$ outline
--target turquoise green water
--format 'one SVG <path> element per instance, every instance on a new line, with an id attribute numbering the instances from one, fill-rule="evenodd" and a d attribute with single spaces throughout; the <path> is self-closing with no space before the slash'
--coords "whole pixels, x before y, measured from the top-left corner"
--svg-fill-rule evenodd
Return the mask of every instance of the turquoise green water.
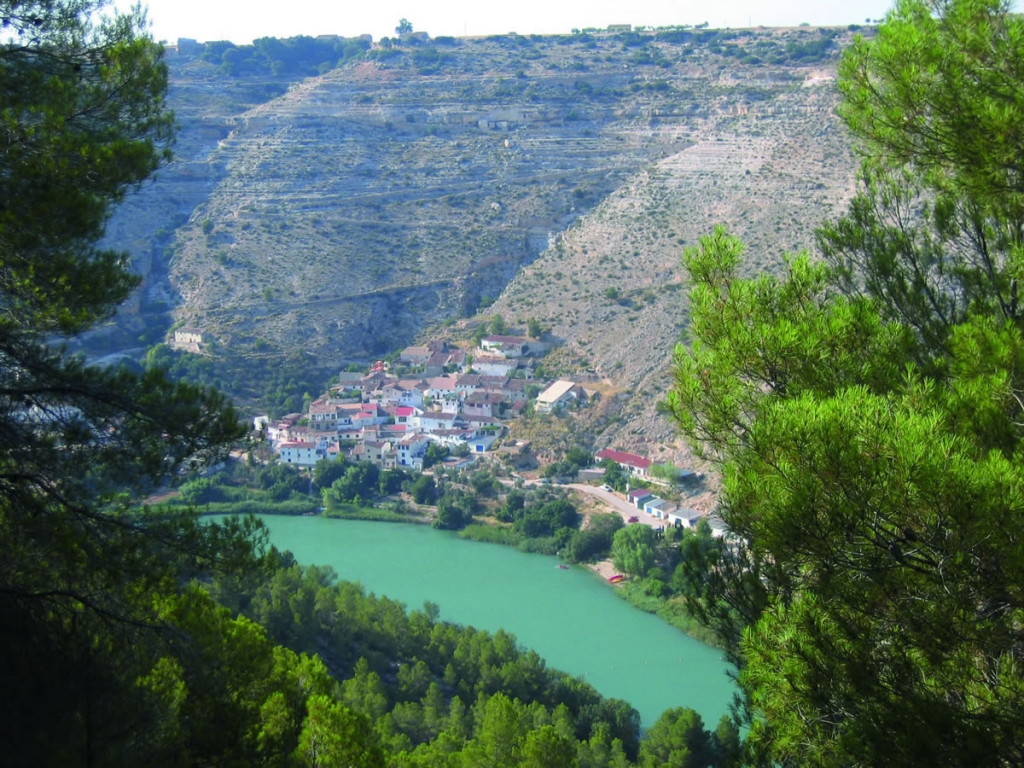
<path id="1" fill-rule="evenodd" d="M 461 540 L 453 534 L 424 526 L 306 517 L 265 516 L 272 542 L 280 549 L 291 550 L 302 564 L 331 565 L 341 579 L 360 582 L 369 592 L 399 600 L 411 608 L 420 608 L 428 600 L 440 605 L 441 619 L 492 631 L 502 628 L 514 634 L 522 646 L 536 650 L 551 666 L 583 677 L 604 695 L 624 699 L 639 710 L 644 726 L 650 726 L 665 709 L 681 705 L 695 709 L 712 729 L 727 708 L 734 690 L 719 652 L 692 639 L 653 616 L 641 612 L 614 595 L 602 579 L 583 567 L 559 569 L 555 558 L 524 553 L 508 547 Z"/>

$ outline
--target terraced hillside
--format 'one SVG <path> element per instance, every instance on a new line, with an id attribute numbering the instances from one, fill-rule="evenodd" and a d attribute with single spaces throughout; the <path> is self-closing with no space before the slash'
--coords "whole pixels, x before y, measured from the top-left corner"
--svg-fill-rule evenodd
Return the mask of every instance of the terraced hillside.
<path id="1" fill-rule="evenodd" d="M 509 320 L 539 316 L 565 344 L 553 361 L 567 372 L 583 367 L 616 391 L 659 388 L 668 351 L 686 320 L 677 267 L 680 248 L 718 221 L 730 221 L 756 248 L 758 269 L 778 265 L 781 249 L 808 245 L 810 228 L 850 194 L 853 159 L 833 117 L 835 60 L 852 32 L 802 28 L 789 30 L 702 31 L 437 40 L 376 49 L 338 69 L 302 81 L 225 76 L 208 64 L 185 58 L 172 59 L 173 93 L 182 129 L 177 161 L 111 222 L 110 240 L 129 249 L 146 282 L 137 306 L 127 307 L 111 332 L 124 345 L 169 321 L 199 327 L 213 343 L 206 350 L 225 359 L 281 363 L 301 354 L 302 365 L 333 372 L 341 362 L 375 357 L 411 342 L 424 328 L 471 315 L 489 298 Z"/>
<path id="2" fill-rule="evenodd" d="M 796 93 L 777 99 L 778 108 L 788 101 L 801 107 L 781 119 L 750 114 L 723 121 L 689 147 L 638 172 L 559 238 L 554 246 L 516 277 L 489 311 L 514 322 L 536 316 L 561 344 L 548 360 L 551 372 L 588 381 L 605 393 L 605 402 L 588 431 L 598 446 L 612 445 L 665 461 L 692 463 L 688 450 L 677 438 L 675 429 L 656 409 L 669 384 L 672 347 L 684 336 L 687 320 L 686 287 L 680 265 L 681 251 L 722 222 L 747 242 L 747 268 L 751 273 L 779 268 L 786 253 L 811 248 L 814 228 L 826 217 L 840 214 L 853 190 L 853 159 L 848 140 L 830 119 L 835 97 L 830 81 L 811 79 Z"/>

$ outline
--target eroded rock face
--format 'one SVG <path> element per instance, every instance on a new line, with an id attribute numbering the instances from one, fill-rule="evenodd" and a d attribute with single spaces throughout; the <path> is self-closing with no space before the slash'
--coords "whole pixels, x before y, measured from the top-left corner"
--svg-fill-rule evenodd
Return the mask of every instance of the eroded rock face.
<path id="1" fill-rule="evenodd" d="M 676 276 L 679 250 L 716 222 L 728 221 L 757 246 L 780 245 L 762 266 L 778 263 L 780 249 L 809 245 L 810 227 L 850 194 L 854 165 L 834 118 L 833 65 L 846 36 L 844 32 L 809 65 L 785 52 L 823 37 L 816 29 L 686 36 L 620 35 L 446 41 L 362 61 L 301 82 L 224 77 L 197 60 L 172 59 L 172 101 L 182 127 L 174 162 L 114 217 L 107 232 L 111 243 L 128 250 L 144 281 L 138 302 L 122 310 L 123 327 L 157 329 L 153 316 L 198 327 L 218 341 L 218 353 L 243 355 L 255 349 L 304 352 L 308 361 L 332 367 L 340 360 L 375 356 L 408 343 L 425 326 L 474 312 L 483 297 L 496 298 L 509 317 L 544 317 L 567 346 L 566 366 L 586 355 L 593 370 L 634 385 L 655 373 L 686 319 L 657 296 Z M 654 298 L 627 305 L 599 298 L 612 285 L 624 292 L 652 290 Z"/>

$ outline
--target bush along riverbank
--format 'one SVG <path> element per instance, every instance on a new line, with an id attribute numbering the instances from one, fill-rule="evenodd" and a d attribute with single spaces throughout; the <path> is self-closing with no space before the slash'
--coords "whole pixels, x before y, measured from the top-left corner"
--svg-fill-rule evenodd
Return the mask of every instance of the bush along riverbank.
<path id="1" fill-rule="evenodd" d="M 664 531 L 657 531 L 645 525 L 629 525 L 614 533 L 610 554 L 615 570 L 632 578 L 617 585 L 617 593 L 637 608 L 655 614 L 692 637 L 715 647 L 723 647 L 720 638 L 693 616 L 688 607 L 695 598 L 697 583 L 707 576 L 695 566 L 708 560 L 703 556 L 714 544 L 712 530 L 705 519 L 693 528 L 669 528 Z"/>

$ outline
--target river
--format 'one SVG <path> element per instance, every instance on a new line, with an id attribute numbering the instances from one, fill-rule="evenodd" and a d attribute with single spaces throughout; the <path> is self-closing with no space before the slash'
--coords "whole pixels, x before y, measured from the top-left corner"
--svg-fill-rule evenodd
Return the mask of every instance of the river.
<path id="1" fill-rule="evenodd" d="M 558 568 L 557 558 L 524 553 L 509 547 L 461 540 L 455 534 L 423 526 L 309 517 L 263 516 L 273 543 L 281 550 L 291 550 L 302 564 L 331 565 L 341 579 L 359 582 L 370 592 L 401 601 L 411 608 L 421 608 L 426 600 L 439 605 L 441 619 L 492 631 L 502 628 L 514 634 L 522 646 L 536 650 L 551 666 L 583 677 L 605 696 L 621 698 L 636 707 L 648 728 L 667 707 L 684 706 L 695 709 L 712 730 L 727 708 L 735 689 L 719 651 L 690 638 L 652 615 L 643 613 L 616 596 L 604 580 L 585 567 Z"/>

